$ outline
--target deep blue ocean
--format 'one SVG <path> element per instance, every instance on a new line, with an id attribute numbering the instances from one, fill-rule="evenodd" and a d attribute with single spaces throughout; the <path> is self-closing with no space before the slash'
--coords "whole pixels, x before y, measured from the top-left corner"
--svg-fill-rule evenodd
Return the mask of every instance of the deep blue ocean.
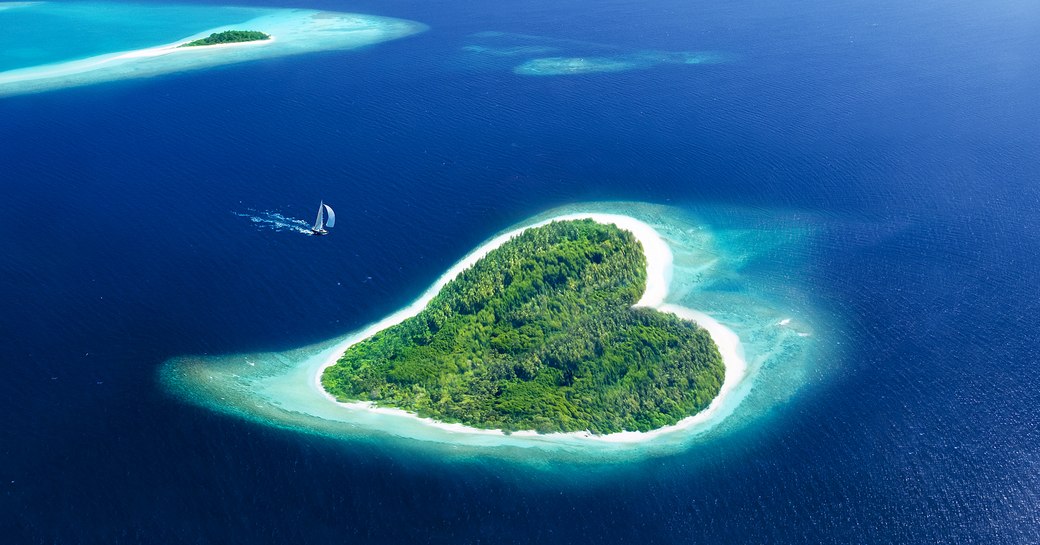
<path id="1" fill-rule="evenodd" d="M 359 50 L 308 54 L 178 74 L 0 99 L 0 542 L 28 543 L 1038 543 L 1040 527 L 1040 9 L 1034 1 L 881 1 L 526 0 L 508 3 L 401 0 L 336 2 L 290 0 L 269 5 L 375 13 L 426 23 L 428 32 Z M 517 468 L 493 459 L 452 462 L 263 426 L 183 403 L 161 389 L 156 369 L 171 356 L 287 349 L 345 334 L 408 303 L 454 262 L 493 233 L 548 209 L 575 201 L 642 201 L 686 208 L 717 218 L 774 214 L 813 219 L 815 237 L 796 282 L 836 325 L 826 370 L 760 421 L 712 446 L 582 474 Z M 663 64 L 630 71 L 551 77 L 518 76 L 507 59 L 472 52 L 491 30 L 520 44 L 619 52 L 714 51 L 726 62 L 697 65 Z M 267 229 L 241 216 L 272 212 L 311 221 L 320 198 L 335 205 L 340 222 L 328 238 Z"/>

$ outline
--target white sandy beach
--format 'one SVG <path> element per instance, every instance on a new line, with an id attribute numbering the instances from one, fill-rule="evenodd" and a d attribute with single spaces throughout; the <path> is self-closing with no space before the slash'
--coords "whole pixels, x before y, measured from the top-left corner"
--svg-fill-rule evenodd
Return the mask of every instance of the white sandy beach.
<path id="1" fill-rule="evenodd" d="M 149 57 L 154 57 L 174 53 L 186 53 L 194 51 L 202 51 L 214 49 L 237 47 L 249 47 L 269 45 L 275 42 L 275 36 L 271 35 L 265 40 L 257 40 L 242 42 L 236 42 L 199 46 L 181 47 L 189 41 L 179 41 L 175 43 L 162 46 L 131 51 L 116 55 L 115 59 L 125 59 Z"/>
<path id="2" fill-rule="evenodd" d="M 587 218 L 603 224 L 613 224 L 633 234 L 643 247 L 647 262 L 647 289 L 635 306 L 650 307 L 695 322 L 709 332 L 718 347 L 725 366 L 724 382 L 718 395 L 706 409 L 675 424 L 647 432 L 623 432 L 604 435 L 594 435 L 583 432 L 540 434 L 534 431 L 513 432 L 511 436 L 550 441 L 559 439 L 570 442 L 574 440 L 620 443 L 637 443 L 690 429 L 711 419 L 721 408 L 746 376 L 747 368 L 743 347 L 737 334 L 708 315 L 693 309 L 665 303 L 671 281 L 672 265 L 672 253 L 667 243 L 652 226 L 628 216 L 611 214 L 581 213 L 562 215 L 499 235 L 478 248 L 453 266 L 430 288 L 412 304 L 369 326 L 334 348 L 312 378 L 312 386 L 330 401 L 349 411 L 360 411 L 406 417 L 438 429 L 454 433 L 484 435 L 506 435 L 503 431 L 474 428 L 461 424 L 440 422 L 398 409 L 378 407 L 369 402 L 341 403 L 325 391 L 320 382 L 324 370 L 333 365 L 350 346 L 419 313 L 446 284 L 490 252 L 525 230 L 555 221 Z"/>
<path id="3" fill-rule="evenodd" d="M 160 46 L 103 55 L 46 66 L 16 70 L 0 73 L 0 85 L 21 82 L 74 76 L 119 65 L 135 59 L 153 58 L 172 54 L 195 55 L 218 49 L 262 46 L 272 44 L 276 40 L 272 35 L 271 39 L 252 41 L 189 47 L 180 47 L 192 40 L 183 40 Z"/>

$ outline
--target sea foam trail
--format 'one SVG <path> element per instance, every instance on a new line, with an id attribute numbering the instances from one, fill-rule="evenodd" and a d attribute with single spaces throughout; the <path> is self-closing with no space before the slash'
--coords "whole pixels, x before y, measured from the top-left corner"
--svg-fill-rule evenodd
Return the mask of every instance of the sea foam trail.
<path id="1" fill-rule="evenodd" d="M 270 230 L 280 232 L 288 231 L 308 235 L 312 235 L 311 227 L 309 223 L 301 219 L 288 217 L 277 212 L 248 210 L 247 213 L 232 212 L 237 216 L 249 219 L 259 230 Z"/>

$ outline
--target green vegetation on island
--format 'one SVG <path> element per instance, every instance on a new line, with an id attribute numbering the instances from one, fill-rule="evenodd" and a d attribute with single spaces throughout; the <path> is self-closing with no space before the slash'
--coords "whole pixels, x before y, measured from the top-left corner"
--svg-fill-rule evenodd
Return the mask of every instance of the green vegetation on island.
<path id="1" fill-rule="evenodd" d="M 221 32 L 214 33 L 207 37 L 180 45 L 179 47 L 184 47 L 203 46 L 232 43 L 266 40 L 270 39 L 270 35 L 257 31 L 230 30 Z"/>
<path id="2" fill-rule="evenodd" d="M 367 400 L 381 406 L 399 408 L 438 420 L 482 428 L 547 432 L 588 430 L 598 434 L 626 431 L 645 431 L 669 425 L 704 409 L 719 392 L 725 374 L 722 359 L 709 334 L 694 323 L 652 309 L 632 307 L 646 288 L 646 261 L 641 245 L 630 232 L 589 220 L 555 222 L 526 231 L 491 252 L 445 286 L 420 313 L 353 346 L 321 376 L 323 387 L 340 401 Z"/>

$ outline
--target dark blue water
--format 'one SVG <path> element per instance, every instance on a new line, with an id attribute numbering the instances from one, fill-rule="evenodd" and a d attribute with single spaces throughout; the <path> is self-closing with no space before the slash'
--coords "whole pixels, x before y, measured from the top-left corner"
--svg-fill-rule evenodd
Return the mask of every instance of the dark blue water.
<path id="1" fill-rule="evenodd" d="M 657 2 L 533 1 L 508 4 L 403 1 L 299 4 L 409 18 L 431 25 L 427 33 L 359 51 L 325 53 L 0 100 L 0 414 L 0 533 L 11 543 L 429 542 L 434 543 L 1034 543 L 1040 541 L 1040 389 L 1037 280 L 1040 276 L 1040 12 L 1032 2 Z M 404 305 L 465 252 L 497 230 L 556 205 L 589 200 L 639 200 L 713 211 L 799 213 L 821 225 L 798 284 L 839 324 L 830 374 L 817 377 L 766 419 L 710 447 L 590 473 L 518 469 L 494 460 L 444 463 L 420 456 L 267 428 L 183 404 L 160 390 L 157 366 L 174 355 L 286 349 L 345 333 Z M 728 63 L 552 78 L 515 76 L 509 63 L 466 56 L 469 34 L 491 30 L 610 45 L 625 51 L 721 51 L 733 56 Z M 309 220 L 319 198 L 335 205 L 340 221 L 333 236 L 318 238 L 260 229 L 235 213 L 270 210 Z"/>

